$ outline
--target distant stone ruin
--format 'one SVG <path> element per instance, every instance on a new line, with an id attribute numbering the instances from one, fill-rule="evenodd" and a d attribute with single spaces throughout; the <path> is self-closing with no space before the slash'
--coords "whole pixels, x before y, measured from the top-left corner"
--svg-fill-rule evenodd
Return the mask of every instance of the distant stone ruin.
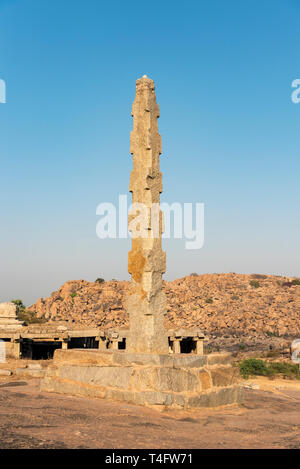
<path id="1" fill-rule="evenodd" d="M 6 302 L 4 303 L 0 303 L 0 329 L 3 330 L 11 331 L 15 331 L 19 330 L 22 326 L 23 322 L 18 320 L 17 317 L 17 307 L 14 303 L 10 302 Z"/>

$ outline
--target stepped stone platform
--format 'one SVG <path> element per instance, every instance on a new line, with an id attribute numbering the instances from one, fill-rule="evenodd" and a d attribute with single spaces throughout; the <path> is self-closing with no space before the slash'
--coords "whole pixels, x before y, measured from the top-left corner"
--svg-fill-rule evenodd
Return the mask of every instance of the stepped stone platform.
<path id="1" fill-rule="evenodd" d="M 88 350 L 84 349 L 65 350 L 59 349 L 55 351 L 53 364 L 48 366 L 45 377 L 41 383 L 41 391 L 54 392 L 123 401 L 139 405 L 180 408 L 185 409 L 203 407 L 215 407 L 237 403 L 242 399 L 242 391 L 238 383 L 238 369 L 229 364 L 230 354 L 220 353 L 207 355 L 131 353 L 112 350 L 104 351 L 93 349 Z"/>

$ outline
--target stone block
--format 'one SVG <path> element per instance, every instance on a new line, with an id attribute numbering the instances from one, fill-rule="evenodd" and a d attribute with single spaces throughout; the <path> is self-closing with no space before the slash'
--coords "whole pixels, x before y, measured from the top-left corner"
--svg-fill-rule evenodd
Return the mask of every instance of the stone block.
<path id="1" fill-rule="evenodd" d="M 201 384 L 201 389 L 202 391 L 206 391 L 212 387 L 212 382 L 211 377 L 208 371 L 203 369 L 202 369 L 198 371 L 198 377 Z"/>
<path id="2" fill-rule="evenodd" d="M 187 407 L 217 407 L 225 405 L 228 405 L 240 402 L 242 398 L 242 392 L 240 386 L 230 386 L 232 387 L 221 388 L 207 392 L 208 393 L 202 393 L 197 396 L 192 396 L 187 399 Z"/>
<path id="3" fill-rule="evenodd" d="M 212 353 L 207 355 L 207 363 L 208 365 L 223 364 L 228 364 L 231 362 L 232 358 L 232 354 L 228 352 L 224 352 L 222 353 Z"/>
<path id="4" fill-rule="evenodd" d="M 129 390 L 131 385 L 131 377 L 133 373 L 133 367 L 115 367 L 87 366 L 64 365 L 59 370 L 59 378 L 82 383 L 86 383 L 90 385 L 96 385 L 104 388 L 107 387 L 111 387 Z"/>
<path id="5" fill-rule="evenodd" d="M 16 376 L 20 376 L 30 378 L 42 378 L 44 377 L 46 373 L 46 369 L 39 369 L 21 368 L 17 368 L 16 371 Z"/>
<path id="6" fill-rule="evenodd" d="M 160 367 L 155 370 L 155 389 L 159 391 L 184 392 L 192 392 L 201 391 L 201 384 L 199 380 L 195 374 L 188 370 L 182 369 L 178 369 L 166 368 Z"/>
<path id="7" fill-rule="evenodd" d="M 173 404 L 174 400 L 174 396 L 170 393 L 166 393 L 155 391 L 145 391 L 143 392 L 136 392 L 135 395 L 135 403 L 139 405 L 155 405 L 170 406 Z"/>
<path id="8" fill-rule="evenodd" d="M 70 349 L 66 350 L 60 349 L 56 349 L 54 353 L 54 361 L 56 364 L 63 363 L 73 364 L 75 365 L 79 364 L 92 365 L 111 366 L 113 363 L 113 356 L 114 352 L 95 349 Z"/>
<path id="9" fill-rule="evenodd" d="M 41 389 L 45 391 L 88 396 L 124 401 L 141 405 L 173 407 L 177 408 L 206 407 L 216 407 L 237 402 L 240 398 L 239 386 L 234 385 L 238 380 L 237 369 L 229 365 L 218 364 L 207 365 L 207 356 L 187 355 L 178 356 L 163 354 L 158 355 L 154 354 L 128 353 L 124 351 L 74 350 L 61 351 L 61 348 L 55 356 L 53 365 L 48 366 L 46 377 L 42 380 Z M 228 354 L 214 354 L 210 361 L 222 361 L 228 358 Z"/>
<path id="10" fill-rule="evenodd" d="M 11 376 L 13 374 L 11 370 L 5 369 L 0 369 L 0 376 Z"/>
<path id="11" fill-rule="evenodd" d="M 130 403 L 134 403 L 135 401 L 135 393 L 132 391 L 125 391 L 113 389 L 108 389 L 106 392 L 106 398 L 117 401 L 124 401 Z"/>
<path id="12" fill-rule="evenodd" d="M 210 373 L 212 378 L 212 382 L 213 386 L 228 386 L 236 383 L 238 379 L 239 375 L 239 371 L 238 368 L 230 365 L 216 365 L 210 368 Z"/>
<path id="13" fill-rule="evenodd" d="M 122 351 L 117 352 L 119 353 L 114 353 L 113 358 L 113 364 L 120 366 L 156 366 L 173 367 L 173 357 L 168 354 L 160 354 L 138 353 L 129 353 Z"/>
<path id="14" fill-rule="evenodd" d="M 196 368 L 204 366 L 207 362 L 207 356 L 202 356 L 194 354 L 182 354 L 178 355 L 174 355 L 172 356 L 173 360 L 173 364 L 174 368 L 181 368 L 194 367 Z"/>

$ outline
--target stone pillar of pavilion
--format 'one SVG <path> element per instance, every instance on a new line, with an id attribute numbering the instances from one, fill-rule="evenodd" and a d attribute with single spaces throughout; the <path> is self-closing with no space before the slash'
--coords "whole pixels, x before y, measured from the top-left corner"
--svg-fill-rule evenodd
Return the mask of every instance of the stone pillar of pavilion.
<path id="1" fill-rule="evenodd" d="M 130 152 L 133 156 L 133 168 L 131 172 L 129 189 L 132 194 L 132 204 L 142 204 L 149 210 L 145 227 L 148 237 L 132 234 L 132 249 L 128 255 L 128 270 L 132 277 L 131 285 L 127 298 L 127 310 L 129 314 L 130 330 L 126 348 L 128 352 L 147 353 L 168 353 L 168 338 L 165 330 L 164 319 L 166 312 L 166 300 L 165 295 L 162 291 L 162 275 L 166 269 L 166 256 L 162 249 L 162 213 L 159 208 L 160 196 L 162 189 L 162 174 L 159 168 L 159 156 L 161 152 L 161 137 L 158 131 L 159 106 L 156 102 L 154 81 L 145 76 L 136 81 L 136 96 L 132 107 L 133 127 L 130 137 Z M 156 217 L 151 216 L 150 210 L 156 205 Z M 129 216 L 129 229 L 133 218 Z M 157 222 L 155 227 L 154 219 Z"/>

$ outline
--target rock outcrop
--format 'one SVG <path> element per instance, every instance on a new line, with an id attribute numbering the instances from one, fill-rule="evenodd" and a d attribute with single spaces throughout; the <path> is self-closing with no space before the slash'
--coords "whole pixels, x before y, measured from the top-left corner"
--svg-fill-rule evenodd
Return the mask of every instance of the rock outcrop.
<path id="1" fill-rule="evenodd" d="M 167 328 L 182 327 L 200 327 L 207 336 L 248 336 L 255 337 L 260 335 L 281 337 L 285 336 L 300 337 L 300 286 L 290 278 L 265 275 L 247 275 L 230 273 L 232 274 L 218 274 L 192 275 L 169 282 L 163 282 L 163 289 L 167 298 L 167 311 L 166 324 Z M 51 321 L 66 321 L 91 326 L 108 327 L 128 327 L 128 316 L 125 310 L 125 297 L 129 287 L 129 282 L 123 281 L 112 281 L 100 283 L 79 280 L 67 282 L 57 291 L 47 298 L 41 298 L 28 309 L 36 313 L 38 317 L 44 317 Z"/>

